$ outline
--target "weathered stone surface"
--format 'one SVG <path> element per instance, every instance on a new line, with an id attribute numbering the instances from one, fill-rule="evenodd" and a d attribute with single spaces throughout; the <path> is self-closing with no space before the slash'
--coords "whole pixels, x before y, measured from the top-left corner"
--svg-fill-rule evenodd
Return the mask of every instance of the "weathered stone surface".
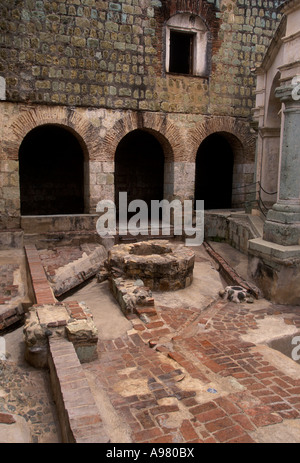
<path id="1" fill-rule="evenodd" d="M 114 246 L 108 253 L 107 266 L 113 274 L 114 269 L 119 269 L 123 274 L 125 278 L 134 279 L 141 279 L 148 288 L 162 291 L 182 289 L 191 284 L 193 275 L 194 260 L 195 258 L 194 253 L 183 245 L 174 246 L 165 240 L 148 241 Z"/>
<path id="2" fill-rule="evenodd" d="M 5 36 L 3 47 L 2 66 L 5 70 L 0 100 L 29 101 L 33 103 L 78 105 L 173 112 L 207 112 L 208 106 L 211 111 L 245 117 L 250 115 L 255 78 L 252 74 L 244 71 L 245 66 L 249 70 L 261 61 L 271 34 L 277 27 L 279 16 L 276 1 L 260 2 L 259 6 L 250 2 L 233 1 L 222 1 L 222 9 L 218 0 L 195 2 L 181 0 L 179 9 L 175 0 L 170 1 L 165 5 L 149 0 L 133 5 L 131 0 L 111 2 L 88 2 L 83 6 L 74 0 L 66 5 L 62 2 L 43 2 L 34 7 L 25 4 L 18 10 L 8 2 L 1 5 L 1 14 Z M 179 11 L 188 11 L 194 16 L 203 18 L 209 29 L 211 45 L 209 61 L 211 73 L 209 86 L 206 78 L 172 74 L 163 75 L 164 30 L 162 25 Z"/>
<path id="3" fill-rule="evenodd" d="M 54 292 L 56 296 L 60 296 L 70 290 L 92 277 L 96 275 L 107 256 L 107 252 L 104 246 L 100 245 L 89 255 L 84 253 L 81 258 L 66 265 L 58 269 L 53 277 L 50 277 L 50 281 Z"/>
<path id="4" fill-rule="evenodd" d="M 56 306 L 54 310 L 53 306 L 50 305 L 48 306 L 37 307 L 36 312 L 39 322 L 41 326 L 45 325 L 47 326 L 55 321 L 63 321 L 68 322 L 70 316 L 64 306 Z"/>
<path id="5" fill-rule="evenodd" d="M 277 304 L 294 305 L 300 305 L 300 246 L 284 246 L 261 239 L 249 240 L 249 270 L 250 274 L 259 287 L 266 298 Z"/>
<path id="6" fill-rule="evenodd" d="M 77 303 L 58 304 L 39 306 L 34 306 L 26 316 L 26 321 L 24 326 L 25 356 L 26 360 L 32 365 L 36 367 L 43 368 L 47 367 L 48 363 L 49 344 L 48 342 L 50 337 L 66 338 L 74 344 L 77 353 L 80 361 L 89 361 L 95 356 L 95 352 L 98 339 L 98 332 L 95 326 L 88 308 L 81 306 Z"/>
<path id="7" fill-rule="evenodd" d="M 92 342 L 97 342 L 98 331 L 94 324 L 91 320 L 80 320 L 78 321 L 74 321 L 66 326 L 66 330 L 68 338 L 70 341 L 78 343 L 91 341 Z"/>
<path id="8" fill-rule="evenodd" d="M 128 279 L 120 278 L 116 278 L 110 277 L 110 286 L 112 293 L 119 304 L 122 311 L 126 314 L 130 313 L 134 313 L 137 306 L 149 306 L 154 305 L 154 301 L 151 290 L 138 282 Z"/>

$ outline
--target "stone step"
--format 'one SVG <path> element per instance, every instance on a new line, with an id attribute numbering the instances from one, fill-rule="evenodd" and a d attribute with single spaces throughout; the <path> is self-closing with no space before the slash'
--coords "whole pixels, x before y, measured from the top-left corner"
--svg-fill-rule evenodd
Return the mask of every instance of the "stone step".
<path id="1" fill-rule="evenodd" d="M 255 232 L 257 238 L 263 236 L 263 232 L 264 222 L 259 216 L 255 215 L 248 215 L 248 220 L 250 221 L 251 225 Z"/>

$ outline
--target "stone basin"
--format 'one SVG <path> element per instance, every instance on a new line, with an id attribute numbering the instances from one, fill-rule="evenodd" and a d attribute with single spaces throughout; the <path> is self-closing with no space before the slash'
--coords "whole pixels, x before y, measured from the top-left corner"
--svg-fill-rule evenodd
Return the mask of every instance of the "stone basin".
<path id="1" fill-rule="evenodd" d="M 107 265 L 109 270 L 118 269 L 124 278 L 133 279 L 141 279 L 146 287 L 158 291 L 172 291 L 185 288 L 192 283 L 195 257 L 194 253 L 182 244 L 173 244 L 166 240 L 153 240 L 134 243 L 115 245 L 108 253 Z"/>

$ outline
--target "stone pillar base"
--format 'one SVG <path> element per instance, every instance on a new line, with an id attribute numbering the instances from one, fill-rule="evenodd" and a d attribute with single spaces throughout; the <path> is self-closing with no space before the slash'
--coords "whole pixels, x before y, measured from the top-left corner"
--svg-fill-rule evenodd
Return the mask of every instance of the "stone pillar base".
<path id="1" fill-rule="evenodd" d="M 267 219 L 264 225 L 264 234 L 263 236 L 266 241 L 269 241 L 286 246 L 300 245 L 300 205 L 295 205 L 275 204 L 271 210 L 268 213 Z"/>
<path id="2" fill-rule="evenodd" d="M 265 298 L 275 303 L 287 305 L 300 305 L 300 245 L 288 246 L 284 246 L 258 238 L 249 241 L 248 255 L 249 259 L 248 267 L 249 273 L 261 290 Z"/>

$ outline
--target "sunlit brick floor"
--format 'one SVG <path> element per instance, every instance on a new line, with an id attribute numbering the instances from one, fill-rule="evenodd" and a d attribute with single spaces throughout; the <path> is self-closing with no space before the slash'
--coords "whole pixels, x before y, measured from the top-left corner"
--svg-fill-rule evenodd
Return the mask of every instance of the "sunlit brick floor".
<path id="1" fill-rule="evenodd" d="M 300 379 L 290 377 L 265 359 L 262 354 L 254 349 L 254 344 L 242 340 L 240 336 L 257 328 L 257 321 L 269 316 L 281 316 L 290 324 L 300 327 L 300 317 L 294 308 L 275 307 L 252 312 L 247 304 L 225 303 L 221 300 L 202 314 L 196 313 L 189 309 L 178 310 L 157 306 L 157 315 L 151 318 L 151 322 L 145 325 L 135 314 L 131 318 L 135 331 L 117 339 L 99 342 L 99 359 L 83 367 L 93 376 L 96 387 L 104 389 L 120 418 L 130 429 L 132 442 L 168 443 L 233 442 L 256 442 L 250 434 L 258 429 L 290 419 L 300 418 Z"/>
<path id="2" fill-rule="evenodd" d="M 221 301 L 213 303 L 207 310 L 201 311 L 191 308 L 173 308 L 160 305 L 156 299 L 156 312 L 148 314 L 148 323 L 143 322 L 138 314 L 128 316 L 133 328 L 125 335 L 111 340 L 98 342 L 98 359 L 88 364 L 83 364 L 84 370 L 93 383 L 94 391 L 103 391 L 112 407 L 119 421 L 126 429 L 125 441 L 134 443 L 147 442 L 153 443 L 254 442 L 258 431 L 274 424 L 285 423 L 300 418 L 300 376 L 290 375 L 280 366 L 269 361 L 254 344 L 243 339 L 245 335 L 256 332 L 260 321 L 276 317 L 283 323 L 293 326 L 300 331 L 300 307 L 280 306 L 269 304 L 237 304 Z M 61 248 L 58 255 L 55 251 L 40 252 L 39 256 L 47 273 L 81 257 L 83 252 L 89 252 L 89 249 Z M 1 285 L 8 292 L 14 290 L 11 279 L 14 267 L 1 272 Z M 102 420 L 113 443 L 115 437 L 111 431 L 109 419 L 104 415 Z M 31 413 L 42 413 L 42 409 L 37 410 L 31 405 Z M 42 437 L 36 436 L 38 442 Z"/>

